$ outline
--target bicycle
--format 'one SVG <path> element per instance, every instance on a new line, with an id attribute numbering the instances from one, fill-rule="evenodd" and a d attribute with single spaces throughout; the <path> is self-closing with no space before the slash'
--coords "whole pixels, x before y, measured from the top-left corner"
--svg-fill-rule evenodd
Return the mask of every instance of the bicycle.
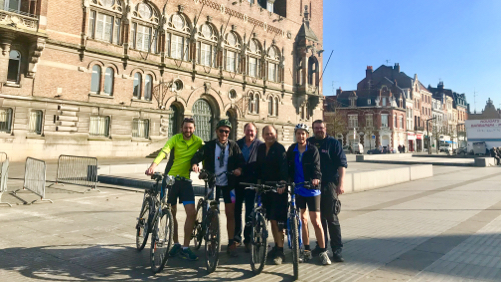
<path id="1" fill-rule="evenodd" d="M 252 271 L 256 274 L 261 273 L 264 267 L 266 261 L 268 246 L 267 242 L 268 234 L 267 226 L 265 218 L 266 210 L 262 205 L 261 197 L 265 193 L 272 192 L 276 192 L 276 187 L 267 185 L 242 182 L 239 185 L 248 186 L 246 189 L 257 191 L 254 198 L 254 207 L 249 218 L 246 219 L 246 226 L 252 226 L 251 233 L 251 265 Z"/>
<path id="2" fill-rule="evenodd" d="M 158 273 L 162 271 L 168 259 L 168 255 L 172 242 L 173 218 L 170 206 L 167 202 L 167 192 L 159 201 L 159 193 L 161 190 L 161 182 L 163 177 L 161 173 L 157 172 L 150 177 L 157 182 L 149 189 L 145 189 L 142 207 L 136 225 L 136 247 L 139 252 L 145 247 L 150 233 L 152 234 L 151 240 L 150 257 L 151 268 L 154 273 Z M 166 190 L 173 185 L 174 179 L 168 176 Z"/>
<path id="3" fill-rule="evenodd" d="M 288 247 L 292 250 L 293 266 L 293 272 L 295 280 L 299 279 L 299 263 L 305 261 L 304 257 L 304 253 L 302 235 L 302 222 L 300 219 L 300 215 L 298 207 L 296 205 L 295 196 L 295 189 L 296 185 L 303 185 L 305 188 L 312 189 L 309 182 L 305 180 L 305 182 L 296 183 L 292 182 L 285 184 L 291 187 L 289 192 L 291 196 L 288 209 L 287 222 L 287 230 L 286 230 L 288 242 Z M 280 183 L 274 182 L 266 182 L 266 184 L 271 184 L 280 185 Z"/>
<path id="4" fill-rule="evenodd" d="M 215 184 L 217 177 L 218 177 L 224 174 L 231 175 L 233 172 L 223 172 L 217 175 L 211 173 L 203 169 L 200 172 L 201 178 L 205 183 L 204 197 L 200 199 L 197 204 L 195 225 L 192 233 L 192 237 L 195 245 L 195 249 L 199 249 L 204 238 L 205 240 L 206 268 L 208 272 L 211 273 L 215 271 L 219 262 L 219 254 L 221 247 L 220 241 L 221 241 L 220 223 L 219 216 L 220 211 L 217 196 L 217 189 Z"/>

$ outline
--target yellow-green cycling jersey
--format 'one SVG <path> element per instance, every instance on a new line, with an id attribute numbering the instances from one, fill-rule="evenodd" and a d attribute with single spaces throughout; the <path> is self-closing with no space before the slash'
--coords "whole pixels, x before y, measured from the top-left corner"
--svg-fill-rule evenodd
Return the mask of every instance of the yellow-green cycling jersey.
<path id="1" fill-rule="evenodd" d="M 174 161 L 171 169 L 168 174 L 171 176 L 176 176 L 178 175 L 189 179 L 190 177 L 191 159 L 193 156 L 204 143 L 202 139 L 197 136 L 193 135 L 190 140 L 184 140 L 182 133 L 175 135 L 169 139 L 156 158 L 155 157 L 154 163 L 159 164 L 173 148 L 174 150 Z"/>

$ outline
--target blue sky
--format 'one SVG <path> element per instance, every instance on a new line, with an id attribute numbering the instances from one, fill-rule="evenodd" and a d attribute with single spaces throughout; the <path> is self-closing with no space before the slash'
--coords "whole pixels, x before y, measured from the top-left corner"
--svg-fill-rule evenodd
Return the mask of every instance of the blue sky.
<path id="1" fill-rule="evenodd" d="M 485 105 L 486 100 L 490 97 L 497 108 L 501 107 L 501 88 L 497 84 L 501 79 L 501 0 L 421 0 L 417 1 L 395 0 L 324 0 L 324 67 L 332 50 L 335 50 L 323 77 L 324 95 L 333 95 L 333 84 L 336 89 L 340 87 L 344 90 L 356 89 L 356 84 L 365 77 L 365 70 L 368 65 L 373 66 L 374 70 L 388 61 L 391 66 L 399 62 L 401 70 L 411 77 L 417 74 L 420 81 L 427 87 L 430 83 L 434 88 L 441 79 L 447 89 L 466 94 L 472 112 L 474 108 L 474 90 L 476 94 L 476 108 L 480 111 Z"/>

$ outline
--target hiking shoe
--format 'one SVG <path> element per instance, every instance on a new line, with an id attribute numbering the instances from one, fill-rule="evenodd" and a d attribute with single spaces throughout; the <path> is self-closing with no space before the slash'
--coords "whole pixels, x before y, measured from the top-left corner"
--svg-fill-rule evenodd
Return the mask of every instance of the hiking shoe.
<path id="1" fill-rule="evenodd" d="M 344 262 L 344 260 L 341 254 L 341 250 L 339 249 L 337 250 L 333 250 L 333 261 L 336 262 Z"/>
<path id="2" fill-rule="evenodd" d="M 274 264 L 277 265 L 281 265 L 285 260 L 285 256 L 283 252 L 282 250 L 282 252 L 278 251 L 276 251 L 275 256 L 275 258 L 273 260 Z"/>
<path id="3" fill-rule="evenodd" d="M 305 261 L 312 259 L 312 252 L 309 250 L 304 250 L 303 254 L 304 260 L 307 260 Z"/>
<path id="4" fill-rule="evenodd" d="M 198 260 L 198 257 L 195 253 L 194 255 L 193 251 L 189 248 L 185 249 L 181 249 L 181 251 L 179 253 L 180 257 L 183 259 L 191 261 L 195 261 Z"/>
<path id="5" fill-rule="evenodd" d="M 238 244 L 234 243 L 230 245 L 228 245 L 228 249 L 227 250 L 229 251 L 227 251 L 231 258 L 232 257 L 238 257 L 237 249 L 237 245 Z"/>
<path id="6" fill-rule="evenodd" d="M 271 247 L 273 248 L 268 252 L 267 257 L 268 260 L 273 260 L 275 257 L 277 250 L 276 245 L 275 247 Z"/>
<path id="7" fill-rule="evenodd" d="M 250 253 L 251 251 L 251 243 L 245 243 L 245 253 Z"/>
<path id="8" fill-rule="evenodd" d="M 174 245 L 169 252 L 169 256 L 171 257 L 175 257 L 180 251 L 182 248 L 181 244 L 177 243 L 175 244 Z"/>
<path id="9" fill-rule="evenodd" d="M 329 259 L 327 251 L 320 253 L 319 257 L 320 257 L 321 260 L 323 265 L 330 265 L 331 263 L 330 259 Z"/>

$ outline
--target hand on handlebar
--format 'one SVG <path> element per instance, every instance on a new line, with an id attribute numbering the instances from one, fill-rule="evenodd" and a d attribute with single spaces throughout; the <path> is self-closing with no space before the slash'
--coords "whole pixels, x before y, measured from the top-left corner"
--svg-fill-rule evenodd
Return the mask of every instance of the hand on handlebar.
<path id="1" fill-rule="evenodd" d="M 145 171 L 145 174 L 149 176 L 153 175 L 153 174 L 155 171 L 155 169 L 157 165 L 154 163 L 152 163 L 149 168 Z"/>
<path id="2" fill-rule="evenodd" d="M 320 180 L 318 179 L 313 179 L 312 182 L 313 187 L 314 186 L 318 186 L 320 182 Z"/>
<path id="3" fill-rule="evenodd" d="M 233 172 L 232 171 L 233 175 L 237 177 L 241 175 L 241 168 L 239 168 L 235 169 Z"/>
<path id="4" fill-rule="evenodd" d="M 200 169 L 198 165 L 197 164 L 193 164 L 192 167 L 192 171 L 198 173 L 200 172 Z"/>

